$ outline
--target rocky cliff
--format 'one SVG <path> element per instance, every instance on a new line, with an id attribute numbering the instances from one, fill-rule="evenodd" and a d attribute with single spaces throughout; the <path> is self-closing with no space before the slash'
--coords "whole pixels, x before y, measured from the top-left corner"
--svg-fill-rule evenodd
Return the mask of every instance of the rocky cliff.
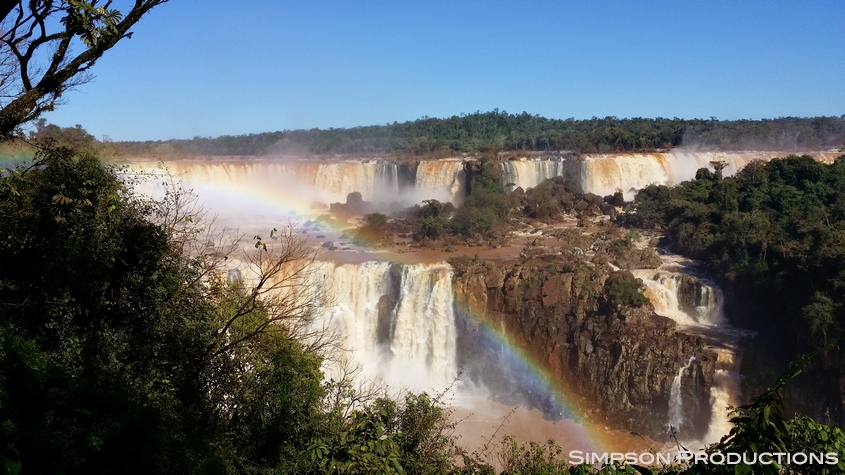
<path id="1" fill-rule="evenodd" d="M 705 348 L 700 338 L 679 332 L 674 321 L 656 315 L 650 303 L 631 304 L 607 283 L 622 274 L 636 282 L 626 271 L 614 273 L 609 266 L 570 258 L 545 256 L 543 260 L 509 263 L 472 260 L 456 265 L 454 284 L 458 313 L 458 356 L 465 378 L 484 386 L 509 403 L 522 403 L 546 410 L 549 405 L 522 383 L 525 376 L 516 373 L 500 355 L 501 348 L 494 344 L 486 343 L 479 333 L 480 325 L 493 325 L 549 372 L 573 393 L 566 396 L 578 400 L 577 408 L 591 408 L 576 416 L 610 424 L 661 439 L 667 438 L 672 387 L 679 373 L 683 420 L 678 431 L 688 439 L 705 433 L 710 417 L 710 390 L 716 359 L 715 353 Z M 547 417 L 568 416 L 548 413 Z"/>

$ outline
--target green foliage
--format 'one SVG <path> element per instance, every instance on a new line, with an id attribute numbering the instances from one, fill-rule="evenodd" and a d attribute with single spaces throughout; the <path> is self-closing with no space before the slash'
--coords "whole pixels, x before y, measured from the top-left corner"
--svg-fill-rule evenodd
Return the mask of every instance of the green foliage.
<path id="1" fill-rule="evenodd" d="M 541 183 L 536 187 L 528 189 L 521 198 L 522 210 L 525 215 L 531 218 L 548 222 L 558 221 L 563 213 L 588 211 L 600 213 L 602 200 L 596 195 L 584 194 L 577 182 L 559 177 L 555 177 Z"/>
<path id="2" fill-rule="evenodd" d="M 2 86 L 4 92 L 0 101 L 0 141 L 22 136 L 19 126 L 35 119 L 43 112 L 53 110 L 58 104 L 64 92 L 90 80 L 90 69 L 100 57 L 124 38 L 131 37 L 130 29 L 149 11 L 168 0 L 137 0 L 123 12 L 109 8 L 113 2 L 77 0 L 33 0 L 25 2 L 8 1 L 0 3 L 0 18 L 4 25 L 0 42 L 8 55 L 5 59 Z"/>
<path id="3" fill-rule="evenodd" d="M 605 293 L 612 304 L 619 305 L 641 306 L 648 303 L 648 299 L 642 292 L 643 285 L 641 280 L 633 276 L 630 272 L 624 271 L 615 273 L 609 277 L 605 283 Z"/>
<path id="4" fill-rule="evenodd" d="M 502 441 L 502 446 L 499 451 L 499 458 L 503 469 L 501 473 L 506 474 L 567 473 L 571 467 L 562 457 L 563 449 L 550 439 L 544 444 L 533 442 L 526 444 L 520 444 L 511 436 L 505 436 Z"/>
<path id="5" fill-rule="evenodd" d="M 470 165 L 470 171 L 472 178 L 470 185 L 470 191 L 464 203 L 456 212 L 449 225 L 449 230 L 453 234 L 469 238 L 473 238 L 478 236 L 488 239 L 498 239 L 503 237 L 509 227 L 507 222 L 511 211 L 515 204 L 512 198 L 505 193 L 502 183 L 502 172 L 498 163 L 485 158 Z"/>
<path id="6" fill-rule="evenodd" d="M 778 369 L 794 355 L 810 350 L 826 334 L 836 334 L 845 327 L 845 155 L 831 164 L 820 163 L 808 156 L 792 156 L 767 162 L 753 162 L 734 176 L 719 179 L 713 174 L 700 170 L 697 179 L 673 187 L 653 186 L 642 189 L 635 200 L 636 214 L 625 217 L 629 224 L 667 229 L 681 254 L 706 262 L 743 307 L 735 316 L 735 324 L 760 331 L 759 348 L 764 352 L 763 364 Z M 808 408 L 828 405 L 828 401 L 839 401 L 839 390 L 831 381 L 828 371 L 820 365 L 802 377 L 803 384 L 792 392 L 789 403 Z M 827 367 L 840 367 L 838 350 L 832 350 L 823 358 Z M 841 424 L 842 410 L 834 409 L 833 417 Z"/>
<path id="7" fill-rule="evenodd" d="M 448 213 L 447 206 L 440 202 L 432 199 L 424 201 L 424 206 L 419 209 L 416 216 L 416 222 L 414 226 L 415 232 L 416 239 L 430 239 L 435 240 L 441 238 L 447 230 L 448 222 Z"/>
<path id="8" fill-rule="evenodd" d="M 29 140 L 35 143 L 44 144 L 52 148 L 63 147 L 74 150 L 78 152 L 95 152 L 98 148 L 99 143 L 94 136 L 90 134 L 79 124 L 73 127 L 60 127 L 53 124 L 48 124 L 44 118 L 35 121 L 36 130 L 29 133 Z"/>
<path id="9" fill-rule="evenodd" d="M 540 187 L 528 189 L 523 198 L 524 212 L 529 217 L 540 220 L 560 219 L 561 215 L 561 209 L 557 200 L 552 196 L 550 192 Z"/>
<path id="10" fill-rule="evenodd" d="M 116 472 L 124 473 L 221 472 L 243 473 L 273 466 L 294 472 L 306 468 L 307 442 L 322 429 L 320 357 L 306 351 L 283 330 L 254 332 L 265 325 L 269 315 L 260 304 L 251 308 L 242 307 L 244 288 L 203 274 L 198 260 L 183 254 L 174 236 L 154 221 L 157 205 L 132 198 L 114 174 L 88 155 L 77 156 L 65 148 L 41 153 L 34 168 L 14 170 L 0 178 L 0 296 L 0 445 L 4 464 L 38 468 L 46 473 Z M 245 340 L 218 352 L 217 336 L 234 311 L 244 313 L 225 332 L 232 341 Z"/>
<path id="11" fill-rule="evenodd" d="M 670 148 L 681 144 L 702 146 L 712 149 L 735 150 L 787 150 L 795 148 L 811 149 L 840 147 L 845 139 L 845 117 L 791 118 L 753 121 L 749 120 L 728 121 L 692 119 L 642 118 L 621 119 L 616 117 L 593 118 L 585 120 L 549 119 L 527 113 L 513 114 L 495 110 L 488 112 L 478 112 L 441 119 L 425 117 L 418 120 L 381 126 L 369 126 L 346 129 L 330 129 L 292 130 L 213 138 L 199 137 L 189 140 L 127 142 L 121 143 L 131 155 L 145 154 L 161 145 L 178 154 L 257 155 L 285 152 L 328 154 L 344 153 L 365 154 L 389 153 L 419 155 L 434 153 L 482 152 L 493 153 L 502 150 L 571 150 L 582 153 L 647 151 Z"/>
<path id="12" fill-rule="evenodd" d="M 392 243 L 392 233 L 387 216 L 380 213 L 373 213 L 365 216 L 364 225 L 356 231 L 356 239 L 371 245 L 374 244 L 381 244 L 383 245 Z"/>
<path id="13" fill-rule="evenodd" d="M 354 412 L 344 429 L 329 439 L 316 439 L 310 448 L 312 458 L 321 473 L 380 473 L 436 474 L 447 474 L 453 471 L 455 458 L 462 453 L 454 444 L 454 439 L 446 433 L 455 426 L 448 419 L 448 413 L 438 400 L 424 393 L 418 395 L 408 394 L 401 404 L 392 399 L 380 398 L 368 407 Z"/>
<path id="14" fill-rule="evenodd" d="M 483 156 L 479 161 L 470 164 L 470 170 L 472 178 L 470 183 L 469 196 L 474 195 L 501 194 L 505 192 L 503 184 L 502 171 L 499 162 Z"/>
<path id="15" fill-rule="evenodd" d="M 500 221 L 495 211 L 489 208 L 474 206 L 465 206 L 459 208 L 450 224 L 450 229 L 453 233 L 467 237 L 473 237 L 477 235 L 488 236 L 493 233 Z"/>

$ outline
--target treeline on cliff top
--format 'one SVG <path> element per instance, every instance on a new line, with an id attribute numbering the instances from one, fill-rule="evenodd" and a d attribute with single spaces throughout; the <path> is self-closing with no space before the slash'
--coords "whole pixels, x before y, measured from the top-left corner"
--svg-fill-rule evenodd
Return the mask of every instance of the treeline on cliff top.
<path id="1" fill-rule="evenodd" d="M 841 334 L 845 328 L 845 154 L 831 164 L 820 163 L 808 156 L 792 156 L 767 162 L 752 162 L 732 177 L 722 177 L 720 171 L 699 170 L 695 179 L 673 187 L 651 185 L 639 191 L 635 201 L 636 213 L 623 217 L 628 224 L 667 230 L 677 251 L 684 255 L 708 263 L 728 296 L 728 310 L 735 325 L 760 331 L 760 335 L 750 343 L 742 362 L 748 367 L 746 385 L 753 391 L 763 385 L 786 363 L 825 339 Z M 822 362 L 800 380 L 792 389 L 793 397 L 787 399 L 789 407 L 820 418 L 829 417 L 841 425 L 845 421 L 840 385 L 841 375 L 845 374 L 840 350 L 832 350 L 823 356 Z"/>
<path id="2" fill-rule="evenodd" d="M 614 117 L 584 119 L 550 119 L 526 113 L 516 114 L 495 110 L 490 112 L 479 112 L 442 119 L 426 117 L 408 122 L 350 128 L 297 130 L 290 130 L 233 136 L 201 137 L 185 140 L 126 142 L 118 143 L 130 156 L 207 155 L 343 154 L 374 154 L 423 155 L 441 153 L 468 153 L 482 151 L 573 151 L 579 153 L 633 152 L 661 150 L 683 145 L 718 150 L 807 150 L 845 147 L 845 117 L 787 118 L 756 120 L 742 120 L 643 118 L 621 119 Z"/>

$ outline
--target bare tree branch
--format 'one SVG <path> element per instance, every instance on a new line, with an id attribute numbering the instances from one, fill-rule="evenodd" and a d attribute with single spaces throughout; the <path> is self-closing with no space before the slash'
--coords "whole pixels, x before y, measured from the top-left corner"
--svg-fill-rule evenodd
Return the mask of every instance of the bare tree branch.
<path id="1" fill-rule="evenodd" d="M 0 0 L 0 19 L 5 19 L 11 12 L 15 7 L 22 3 L 20 0 Z"/>
<path id="2" fill-rule="evenodd" d="M 96 0 L 32 0 L 28 2 L 0 0 L 0 15 L 3 25 L 0 35 L 0 83 L 5 89 L 0 88 L 0 98 L 9 97 L 10 101 L 0 103 L 0 141 L 14 137 L 17 127 L 38 117 L 42 112 L 52 110 L 59 104 L 63 93 L 91 79 L 86 73 L 104 53 L 122 39 L 131 36 L 130 29 L 151 9 L 169 0 L 135 0 L 127 14 L 111 8 L 112 0 L 99 7 Z M 77 41 L 86 47 L 76 57 L 71 54 L 72 47 Z M 3 67 L 3 58 L 14 57 L 18 65 Z M 32 63 L 49 57 L 43 70 Z M 63 27 L 51 32 L 48 25 L 58 23 Z M 45 52 L 44 47 L 56 48 L 50 53 Z M 59 22 L 47 21 L 59 17 Z"/>

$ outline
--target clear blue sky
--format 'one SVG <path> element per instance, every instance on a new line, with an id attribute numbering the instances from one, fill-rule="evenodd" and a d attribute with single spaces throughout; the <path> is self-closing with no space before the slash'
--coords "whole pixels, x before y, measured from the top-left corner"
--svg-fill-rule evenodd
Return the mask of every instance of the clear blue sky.
<path id="1" fill-rule="evenodd" d="M 140 21 L 133 37 L 110 50 L 93 68 L 95 80 L 66 95 L 69 103 L 44 117 L 64 127 L 79 123 L 96 136 L 122 140 L 185 138 L 304 128 L 350 127 L 498 109 L 557 118 L 602 116 L 757 118 L 845 114 L 845 1 L 529 1 L 391 1 L 171 0 Z"/>

